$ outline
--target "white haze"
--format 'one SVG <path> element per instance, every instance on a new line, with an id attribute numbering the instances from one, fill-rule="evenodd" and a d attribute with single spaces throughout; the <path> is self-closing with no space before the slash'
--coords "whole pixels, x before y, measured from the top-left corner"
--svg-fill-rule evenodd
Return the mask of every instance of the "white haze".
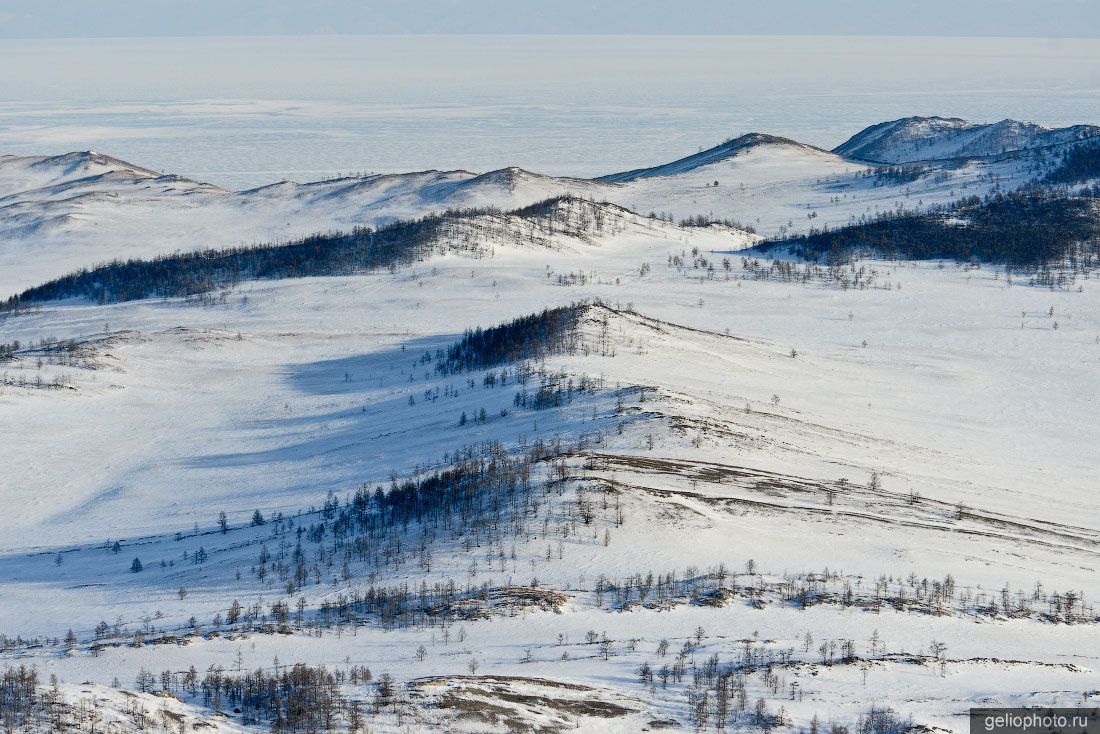
<path id="1" fill-rule="evenodd" d="M 985 121 L 1011 117 L 1055 125 L 1100 121 L 1100 40 L 1048 39 L 766 37 L 492 36 L 340 37 L 9 40 L 0 45 L 0 153 L 45 154 L 91 149 L 238 190 L 286 178 L 303 181 L 346 172 L 463 168 L 479 171 L 514 165 L 552 174 L 589 176 L 664 162 L 747 131 L 764 131 L 831 148 L 868 123 L 914 114 L 950 115 Z"/>

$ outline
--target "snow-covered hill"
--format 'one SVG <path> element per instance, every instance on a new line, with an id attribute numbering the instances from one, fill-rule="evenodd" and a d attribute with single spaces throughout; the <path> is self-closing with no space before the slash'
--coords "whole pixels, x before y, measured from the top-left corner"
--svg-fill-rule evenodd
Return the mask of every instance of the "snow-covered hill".
<path id="1" fill-rule="evenodd" d="M 77 182 L 91 180 L 106 174 L 126 174 L 135 179 L 159 177 L 157 173 L 93 151 L 83 151 L 54 156 L 17 157 L 8 155 L 0 156 L 0 197 L 7 199 L 10 195 L 56 187 L 60 187 Z"/>
<path id="2" fill-rule="evenodd" d="M 604 176 L 600 180 L 615 182 L 628 182 L 643 178 L 662 176 L 672 176 L 707 168 L 715 164 L 730 160 L 756 148 L 763 146 L 774 149 L 792 149 L 805 153 L 821 153 L 826 157 L 830 157 L 826 151 L 785 138 L 761 133 L 750 133 L 727 141 L 717 146 L 669 163 L 649 168 L 639 169 Z"/>
<path id="3" fill-rule="evenodd" d="M 992 123 L 977 123 L 957 118 L 929 117 L 909 117 L 873 125 L 861 131 L 836 148 L 833 152 L 857 160 L 893 164 L 906 162 L 994 156 L 1010 152 L 1063 145 L 1100 136 L 1100 126 L 1080 125 L 1051 129 L 1035 123 L 1007 119 Z"/>
<path id="4" fill-rule="evenodd" d="M 1050 164 L 1036 148 L 1035 156 L 996 156 L 928 165 L 900 177 L 843 156 L 772 135 L 750 134 L 675 161 L 591 180 L 546 176 L 513 167 L 480 174 L 467 171 L 427 171 L 352 177 L 306 183 L 282 182 L 242 192 L 232 192 L 175 175 L 166 175 L 89 151 L 52 157 L 0 158 L 0 290 L 8 295 L 71 271 L 116 258 L 145 257 L 182 250 L 284 241 L 319 232 L 379 225 L 449 209 L 490 208 L 509 210 L 565 194 L 615 203 L 642 214 L 657 213 L 678 220 L 697 218 L 735 222 L 767 235 L 804 232 L 812 227 L 840 226 L 898 208 L 916 209 L 950 202 L 964 196 L 1017 187 L 1038 177 Z M 967 126 L 964 137 L 973 155 L 992 135 Z M 868 145 L 892 145 L 894 123 L 883 123 L 889 130 L 868 134 Z M 1067 140 L 1092 129 L 1079 126 L 1028 140 Z M 938 137 L 921 137 L 908 145 L 939 146 Z"/>
<path id="5" fill-rule="evenodd" d="M 736 730 L 817 731 L 968 731 L 970 706 L 1077 705 L 1095 697 L 1100 616 L 1092 598 L 1100 540 L 1095 374 L 1100 358 L 1100 288 L 1083 273 L 1062 288 L 1032 287 L 1021 274 L 974 264 L 864 260 L 826 267 L 754 250 L 758 237 L 708 214 L 789 231 L 992 190 L 1036 177 L 1038 159 L 997 157 L 886 172 L 787 140 L 760 139 L 617 182 L 550 178 L 517 169 L 375 176 L 229 192 L 102 158 L 4 159 L 11 212 L 69 214 L 57 227 L 5 234 L 3 256 L 25 270 L 3 276 L 8 287 L 89 260 L 339 228 L 457 208 L 476 210 L 433 218 L 415 256 L 307 277 L 256 279 L 245 270 L 176 298 L 44 300 L 0 319 L 0 506 L 0 716 L 26 717 L 25 730 L 254 732 L 327 730 L 601 732 Z M 644 213 L 703 214 L 688 226 Z"/>
<path id="6" fill-rule="evenodd" d="M 79 268 L 118 258 L 145 257 L 181 250 L 262 243 L 297 238 L 318 232 L 381 224 L 445 210 L 490 207 L 512 209 L 568 193 L 599 198 L 610 187 L 582 180 L 547 177 L 511 168 L 480 175 L 464 171 L 434 171 L 361 177 L 302 184 L 287 182 L 236 193 L 176 176 L 164 175 L 93 153 L 76 153 L 50 158 L 0 158 L 0 289 L 19 290 Z"/>

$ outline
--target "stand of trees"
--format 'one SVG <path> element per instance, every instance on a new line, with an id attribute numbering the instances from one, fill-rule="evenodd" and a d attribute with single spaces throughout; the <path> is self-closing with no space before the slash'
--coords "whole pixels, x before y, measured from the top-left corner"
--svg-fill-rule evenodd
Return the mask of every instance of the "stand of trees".
<path id="1" fill-rule="evenodd" d="M 730 218 L 718 218 L 711 216 L 705 216 L 701 214 L 697 214 L 686 218 L 680 219 L 679 226 L 687 228 L 691 228 L 708 227 L 714 225 L 719 225 L 755 234 L 756 230 L 753 226 Z M 651 213 L 651 217 L 656 218 L 655 214 Z"/>
<path id="2" fill-rule="evenodd" d="M 340 685 L 345 679 L 343 672 L 338 676 L 322 666 L 314 667 L 299 663 L 271 674 L 259 670 L 233 675 L 214 669 L 202 679 L 201 688 L 204 704 L 219 710 L 226 706 L 241 709 L 242 723 L 269 723 L 273 732 L 323 732 L 335 730 L 337 721 L 350 707 L 340 690 Z M 360 679 L 362 674 L 356 669 L 355 678 Z"/>
<path id="3" fill-rule="evenodd" d="M 1100 179 L 1100 145 L 1079 145 L 1066 152 L 1057 165 L 1041 180 L 1046 183 L 1071 185 L 1095 179 Z M 1094 189 L 1094 196 L 1100 196 L 1100 183 Z"/>
<path id="4" fill-rule="evenodd" d="M 576 237 L 591 233 L 614 233 L 621 230 L 624 218 L 632 213 L 623 207 L 605 202 L 598 203 L 570 195 L 563 195 L 544 200 L 513 211 L 512 215 L 533 223 L 538 223 L 537 232 L 546 235 L 561 234 Z"/>
<path id="5" fill-rule="evenodd" d="M 38 673 L 33 667 L 6 668 L 0 676 L 0 726 L 6 731 L 28 728 L 37 723 L 45 723 L 47 712 L 40 699 L 38 688 L 39 684 Z"/>
<path id="6" fill-rule="evenodd" d="M 770 241 L 760 247 L 766 251 L 784 247 L 809 260 L 838 264 L 866 255 L 920 259 L 948 259 L 1002 263 L 1014 268 L 1033 269 L 1068 261 L 1075 272 L 1092 268 L 1100 255 L 1100 221 L 1091 198 L 1063 196 L 1036 189 L 994 195 L 984 200 L 974 197 L 967 198 L 953 206 L 922 213 L 884 214 L 868 222 L 831 230 L 813 231 L 805 235 Z"/>
<path id="7" fill-rule="evenodd" d="M 426 254 L 435 235 L 444 221 L 443 216 L 429 216 L 419 220 L 396 223 L 379 229 L 357 228 L 350 233 L 313 235 L 291 243 L 217 250 L 200 250 L 143 260 L 116 261 L 90 269 L 84 269 L 27 290 L 0 305 L 0 310 L 13 311 L 26 304 L 76 297 L 86 298 L 101 303 L 128 301 L 151 297 L 183 297 L 232 286 L 246 279 L 281 278 L 344 274 L 410 262 Z"/>
<path id="8" fill-rule="evenodd" d="M 436 363 L 436 371 L 445 375 L 485 369 L 531 359 L 539 359 L 552 354 L 571 353 L 577 348 L 576 323 L 586 304 L 575 304 L 545 310 L 540 313 L 524 316 L 488 329 L 467 330 L 461 340 L 448 348 L 443 358 Z"/>

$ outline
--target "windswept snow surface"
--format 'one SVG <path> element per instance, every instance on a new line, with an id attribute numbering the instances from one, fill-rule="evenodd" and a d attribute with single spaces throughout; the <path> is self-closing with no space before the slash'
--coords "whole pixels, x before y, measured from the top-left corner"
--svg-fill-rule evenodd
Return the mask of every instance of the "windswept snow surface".
<path id="1" fill-rule="evenodd" d="M 688 227 L 633 212 L 661 211 L 734 218 L 770 232 L 844 221 L 881 209 L 955 198 L 1034 177 L 1035 159 L 994 157 L 943 166 L 898 185 L 839 155 L 778 139 L 761 139 L 613 180 L 553 179 L 518 169 L 377 176 L 229 192 L 88 153 L 49 159 L 0 158 L 4 234 L 5 287 L 14 290 L 60 268 L 39 251 L 78 263 L 199 246 L 382 221 L 454 207 L 513 207 L 567 191 L 576 194 L 527 219 L 491 210 L 446 231 L 429 257 L 408 266 L 338 277 L 251 281 L 188 299 L 50 303 L 0 321 L 0 345 L 20 344 L 0 367 L 0 424 L 6 436 L 0 496 L 0 666 L 24 664 L 56 677 L 70 715 L 94 708 L 120 732 L 138 728 L 143 712 L 168 726 L 229 732 L 271 731 L 224 700 L 187 687 L 186 670 L 218 676 L 305 663 L 341 672 L 340 696 L 361 705 L 369 731 L 693 731 L 702 709 L 714 728 L 720 683 L 732 703 L 722 715 L 732 729 L 759 728 L 756 701 L 782 730 L 834 721 L 850 727 L 875 704 L 925 727 L 967 732 L 971 705 L 1087 705 L 1095 695 L 1100 656 L 1094 600 L 1100 539 L 1095 375 L 1100 364 L 1100 290 L 1091 276 L 1061 290 L 1040 289 L 996 267 L 867 260 L 833 270 L 768 259 L 751 248 L 759 237 L 727 224 Z M 462 455 L 481 467 L 524 466 L 485 507 L 400 519 L 376 496 L 454 464 Z M 447 368 L 448 349 L 478 330 L 568 305 L 567 318 L 537 323 L 547 348 L 526 358 L 516 331 L 498 345 L 505 361 L 467 372 Z M 380 588 L 425 603 L 413 617 L 373 604 Z M 18 230 L 44 211 L 63 218 L 54 229 Z M 397 679 L 396 700 L 380 702 L 380 674 Z M 350 724 L 350 704 L 333 714 L 338 729 Z M 350 674 L 367 665 L 372 682 Z M 229 622 L 234 600 L 246 611 Z"/>

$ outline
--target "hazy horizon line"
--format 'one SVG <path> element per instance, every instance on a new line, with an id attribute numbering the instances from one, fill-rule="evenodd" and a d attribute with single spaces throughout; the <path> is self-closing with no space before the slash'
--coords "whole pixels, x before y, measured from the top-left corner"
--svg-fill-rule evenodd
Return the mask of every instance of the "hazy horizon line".
<path id="1" fill-rule="evenodd" d="M 141 33 L 110 35 L 79 33 L 55 35 L 6 35 L 0 30 L 0 40 L 10 41 L 33 40 L 73 40 L 174 39 L 223 38 L 349 38 L 500 37 L 627 38 L 897 38 L 960 39 L 991 40 L 1019 40 L 1100 41 L 1100 35 L 1074 35 L 1066 34 L 1044 35 L 1021 34 L 919 33 L 802 32 L 770 33 L 676 33 L 649 31 L 623 32 L 578 32 L 490 31 L 482 32 L 445 31 L 356 33 L 350 32 L 267 33 L 157 33 L 153 34 Z"/>

